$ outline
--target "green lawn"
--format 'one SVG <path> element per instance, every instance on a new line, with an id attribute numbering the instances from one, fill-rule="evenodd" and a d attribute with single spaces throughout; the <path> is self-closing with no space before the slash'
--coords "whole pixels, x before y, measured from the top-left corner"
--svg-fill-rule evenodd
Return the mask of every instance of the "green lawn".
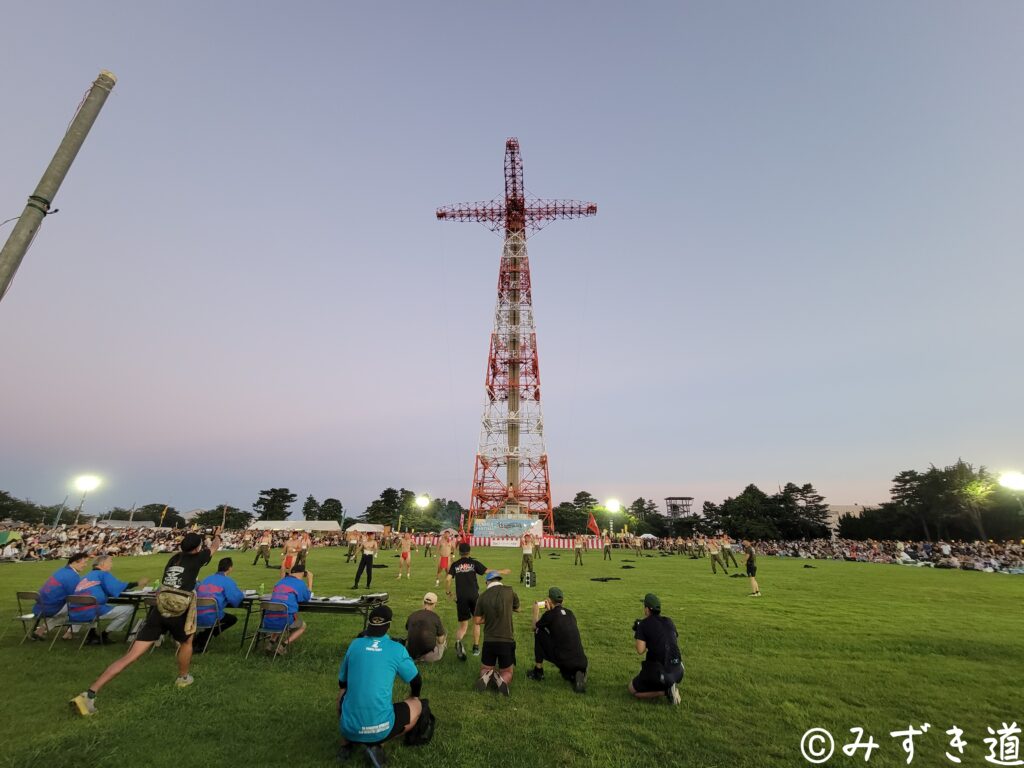
<path id="1" fill-rule="evenodd" d="M 815 562 L 761 558 L 759 578 L 764 598 L 747 598 L 748 580 L 712 576 L 707 560 L 648 556 L 633 564 L 624 552 L 608 563 L 591 553 L 584 567 L 573 567 L 571 551 L 554 560 L 546 551 L 536 562 L 540 588 L 519 590 L 524 611 L 517 624 L 519 667 L 509 700 L 471 690 L 479 665 L 451 657 L 423 669 L 424 692 L 439 720 L 432 744 L 412 750 L 395 743 L 387 748 L 391 765 L 586 766 L 719 766 L 806 765 L 799 752 L 800 737 L 809 727 L 826 727 L 837 737 L 831 765 L 862 763 L 840 753 L 852 726 L 862 726 L 879 744 L 870 765 L 905 766 L 905 754 L 889 732 L 930 722 L 932 729 L 918 740 L 914 765 L 948 765 L 946 728 L 959 725 L 968 744 L 963 765 L 987 765 L 986 727 L 1014 721 L 1023 725 L 1024 643 L 1024 577 L 837 562 Z M 125 647 L 86 647 L 80 653 L 59 640 L 52 653 L 41 643 L 18 644 L 20 626 L 6 618 L 0 647 L 5 669 L 0 727 L 4 745 L 0 766 L 309 766 L 333 764 L 336 735 L 336 672 L 348 640 L 362 627 L 359 618 L 309 615 L 310 630 L 292 653 L 272 664 L 264 655 L 243 660 L 236 627 L 192 663 L 196 684 L 176 690 L 172 651 L 161 647 L 101 691 L 98 716 L 85 720 L 72 716 L 66 700 L 86 687 Z M 576 613 L 592 668 L 588 693 L 579 697 L 553 673 L 539 685 L 522 676 L 533 660 L 528 603 L 542 598 L 552 583 L 564 588 L 567 606 Z M 631 700 L 624 687 L 639 667 L 630 630 L 648 590 L 660 594 L 664 613 L 677 623 L 687 672 L 680 706 Z M 397 557 L 385 551 L 373 590 L 389 591 L 398 629 L 434 582 L 435 562 L 415 553 L 413 579 L 396 582 Z M 343 550 L 314 550 L 310 557 L 317 595 L 349 594 L 355 565 L 345 565 Z M 13 615 L 15 590 L 36 589 L 55 566 L 47 564 L 0 565 L 2 606 Z M 114 573 L 122 578 L 157 577 L 166 558 L 162 556 L 116 559 Z M 236 579 L 244 589 L 273 584 L 275 571 L 251 567 L 252 553 L 236 555 Z M 518 550 L 492 549 L 473 553 L 488 566 L 518 568 Z M 456 623 L 453 603 L 441 601 L 440 615 L 452 633 Z M 596 576 L 622 577 L 606 584 L 589 580 Z"/>

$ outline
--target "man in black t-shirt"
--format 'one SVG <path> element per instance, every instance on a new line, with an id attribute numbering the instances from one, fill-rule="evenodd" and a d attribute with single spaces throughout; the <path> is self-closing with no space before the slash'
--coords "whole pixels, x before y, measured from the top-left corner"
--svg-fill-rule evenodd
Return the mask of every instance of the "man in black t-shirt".
<path id="1" fill-rule="evenodd" d="M 112 663 L 88 689 L 71 700 L 72 710 L 83 716 L 96 714 L 95 698 L 101 688 L 149 651 L 154 642 L 168 631 L 179 643 L 177 658 L 179 675 L 176 680 L 176 687 L 185 688 L 194 681 L 189 671 L 192 654 L 192 642 L 195 631 L 195 586 L 200 569 L 211 561 L 212 556 L 220 547 L 219 529 L 217 530 L 209 548 L 205 548 L 203 538 L 199 533 L 190 532 L 183 537 L 180 551 L 172 556 L 166 565 L 158 594 L 158 605 L 151 608 L 143 626 L 136 635 L 135 641 L 124 656 Z"/>
<path id="2" fill-rule="evenodd" d="M 461 542 L 458 548 L 460 558 L 450 565 L 446 579 L 446 594 L 451 598 L 453 580 L 455 585 L 455 598 L 459 623 L 456 635 L 456 654 L 460 661 L 465 661 L 467 657 L 463 643 L 463 639 L 468 629 L 469 621 L 474 615 L 479 591 L 477 576 L 486 574 L 488 570 L 483 564 L 469 556 L 471 546 L 466 542 Z M 480 626 L 474 623 L 472 652 L 474 656 L 480 655 Z M 511 573 L 510 569 L 504 569 L 500 572 L 503 576 Z"/>
<path id="3" fill-rule="evenodd" d="M 638 699 L 647 699 L 665 697 L 674 705 L 678 705 L 681 700 L 677 685 L 683 679 L 684 669 L 678 644 L 678 634 L 671 619 L 661 616 L 661 599 L 649 592 L 643 600 L 644 618 L 634 622 L 635 649 L 638 654 L 646 656 L 642 664 L 640 672 L 628 685 L 629 692 Z"/>
<path id="4" fill-rule="evenodd" d="M 564 595 L 559 587 L 551 587 L 544 603 L 534 603 L 533 614 L 535 668 L 527 673 L 527 677 L 536 681 L 544 680 L 543 661 L 549 661 L 555 664 L 563 678 L 572 683 L 577 693 L 585 693 L 586 687 L 588 661 L 584 652 L 576 619 L 572 612 L 563 606 Z M 541 616 L 540 609 L 543 605 L 547 610 Z"/>

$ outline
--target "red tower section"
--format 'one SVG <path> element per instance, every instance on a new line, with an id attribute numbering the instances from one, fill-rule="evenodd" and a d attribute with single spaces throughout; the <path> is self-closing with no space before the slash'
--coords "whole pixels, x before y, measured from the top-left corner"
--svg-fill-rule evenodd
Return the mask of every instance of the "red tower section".
<path id="1" fill-rule="evenodd" d="M 511 137 L 505 144 L 505 199 L 449 206 L 437 209 L 438 220 L 479 221 L 495 231 L 504 230 L 504 243 L 499 272 L 497 301 L 485 380 L 485 401 L 478 452 L 476 457 L 470 507 L 470 526 L 477 517 L 499 514 L 540 516 L 549 532 L 554 526 L 547 455 L 544 445 L 539 368 L 526 241 L 528 231 L 536 231 L 552 220 L 596 215 L 597 207 L 591 202 L 527 199 L 523 182 L 523 166 L 517 139 Z"/>

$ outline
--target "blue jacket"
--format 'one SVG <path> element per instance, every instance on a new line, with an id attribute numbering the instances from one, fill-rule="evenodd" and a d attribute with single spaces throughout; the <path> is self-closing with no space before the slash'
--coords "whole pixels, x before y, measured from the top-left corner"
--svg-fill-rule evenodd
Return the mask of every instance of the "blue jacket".
<path id="1" fill-rule="evenodd" d="M 74 591 L 74 595 L 90 595 L 96 598 L 98 605 L 98 612 L 101 617 L 113 609 L 107 604 L 108 597 L 118 597 L 127 586 L 127 582 L 123 582 L 114 577 L 111 572 L 95 569 L 80 579 Z M 97 617 L 97 610 L 88 606 L 70 606 L 69 613 L 71 620 L 75 622 L 86 622 L 91 621 Z"/>
<path id="2" fill-rule="evenodd" d="M 65 605 L 67 596 L 74 593 L 81 577 L 69 564 L 52 574 L 39 591 L 39 600 L 33 608 L 33 615 L 38 616 L 51 617 L 57 614 Z"/>
<path id="3" fill-rule="evenodd" d="M 212 606 L 200 606 L 197 610 L 197 626 L 201 628 L 208 628 L 214 626 L 217 620 L 223 618 L 226 606 L 238 607 L 244 599 L 244 595 L 233 580 L 225 574 L 219 572 L 209 576 L 198 584 L 196 592 L 199 598 L 212 598 L 217 602 L 216 609 Z"/>

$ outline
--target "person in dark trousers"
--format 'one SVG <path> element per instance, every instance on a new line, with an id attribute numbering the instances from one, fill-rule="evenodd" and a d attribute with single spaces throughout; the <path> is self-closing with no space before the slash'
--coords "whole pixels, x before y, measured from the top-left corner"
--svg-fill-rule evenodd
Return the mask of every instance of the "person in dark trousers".
<path id="1" fill-rule="evenodd" d="M 677 687 L 685 673 L 678 644 L 678 634 L 672 620 L 662 616 L 660 598 L 649 592 L 643 599 L 644 618 L 636 620 L 634 624 L 635 650 L 638 654 L 645 655 L 640 672 L 628 685 L 629 693 L 639 699 L 667 698 L 672 705 L 679 705 L 681 698 Z"/>
<path id="2" fill-rule="evenodd" d="M 363 541 L 362 552 L 354 582 L 353 589 L 358 589 L 361 576 L 365 570 L 367 578 L 366 585 L 367 590 L 371 587 L 373 571 L 374 558 L 378 550 L 378 544 L 374 534 L 368 533 Z"/>
<path id="3" fill-rule="evenodd" d="M 562 589 L 552 586 L 545 601 L 533 605 L 533 626 L 535 634 L 534 651 L 535 667 L 526 674 L 527 678 L 537 681 L 544 680 L 543 662 L 548 661 L 554 663 L 563 679 L 573 684 L 576 693 L 585 693 L 587 678 L 588 660 L 584 652 L 576 619 L 572 612 L 563 606 L 564 596 Z M 542 607 L 546 609 L 542 616 L 540 612 Z"/>
<path id="4" fill-rule="evenodd" d="M 273 537 L 272 532 L 268 530 L 263 532 L 260 537 L 257 552 L 253 562 L 254 567 L 262 558 L 265 562 L 265 567 L 269 568 L 273 567 L 270 562 L 270 554 Z"/>

